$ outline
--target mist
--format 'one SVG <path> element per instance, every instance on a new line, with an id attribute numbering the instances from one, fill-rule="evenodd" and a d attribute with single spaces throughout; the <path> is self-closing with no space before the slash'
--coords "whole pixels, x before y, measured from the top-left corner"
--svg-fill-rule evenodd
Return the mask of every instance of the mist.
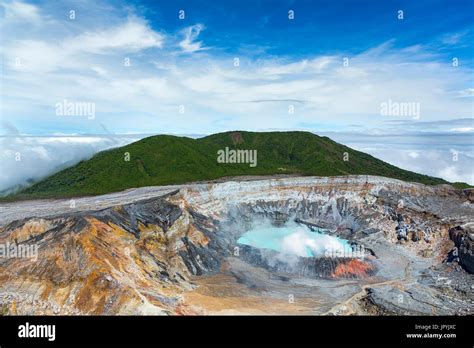
<path id="1" fill-rule="evenodd" d="M 0 161 L 1 165 L 0 176 L 0 195 L 4 196 L 15 192 L 67 167 L 72 166 L 79 162 L 90 158 L 95 154 L 101 151 L 115 147 L 119 147 L 138 140 L 138 138 L 111 136 L 92 136 L 88 137 L 80 136 L 32 137 L 18 135 L 14 136 L 3 137 L 0 141 Z"/>
<path id="2" fill-rule="evenodd" d="M 342 253 L 352 250 L 350 244 L 346 241 L 330 235 L 325 234 L 325 230 L 313 231 L 306 226 L 295 222 L 291 217 L 284 225 L 276 226 L 269 218 L 253 217 L 253 220 L 246 226 L 245 231 L 238 240 L 239 244 L 248 245 L 261 250 L 261 255 L 271 267 L 279 263 L 284 263 L 290 266 L 295 266 L 301 257 L 323 257 L 330 253 Z M 240 229 L 243 226 L 236 226 Z"/>

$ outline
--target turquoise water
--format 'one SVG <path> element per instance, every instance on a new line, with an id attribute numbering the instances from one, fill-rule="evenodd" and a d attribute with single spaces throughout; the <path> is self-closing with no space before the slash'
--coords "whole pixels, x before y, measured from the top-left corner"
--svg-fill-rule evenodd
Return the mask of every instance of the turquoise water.
<path id="1" fill-rule="evenodd" d="M 323 256 L 328 250 L 335 251 L 352 250 L 349 241 L 325 234 L 325 230 L 321 229 L 317 232 L 313 232 L 307 226 L 294 224 L 289 226 L 276 227 L 269 225 L 258 226 L 244 233 L 237 241 L 239 244 L 248 245 L 258 248 L 272 249 L 279 252 L 308 257 L 316 257 Z"/>

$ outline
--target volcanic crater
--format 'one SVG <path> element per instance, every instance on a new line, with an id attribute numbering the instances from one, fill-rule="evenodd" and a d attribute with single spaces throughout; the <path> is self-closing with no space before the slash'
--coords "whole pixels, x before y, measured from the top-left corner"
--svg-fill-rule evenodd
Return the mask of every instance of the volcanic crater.
<path id="1" fill-rule="evenodd" d="M 474 212 L 470 192 L 456 189 L 448 185 L 428 186 L 375 176 L 346 176 L 342 177 L 274 177 L 236 178 L 214 182 L 134 189 L 112 194 L 74 199 L 74 206 L 67 200 L 40 200 L 0 204 L 0 243 L 39 246 L 38 260 L 23 258 L 0 259 L 0 306 L 5 314 L 286 314 L 346 315 L 361 314 L 472 314 L 474 309 L 472 263 L 472 231 Z M 262 227 L 266 234 L 262 245 L 249 243 L 248 233 Z M 349 252 L 362 251 L 362 255 Z"/>

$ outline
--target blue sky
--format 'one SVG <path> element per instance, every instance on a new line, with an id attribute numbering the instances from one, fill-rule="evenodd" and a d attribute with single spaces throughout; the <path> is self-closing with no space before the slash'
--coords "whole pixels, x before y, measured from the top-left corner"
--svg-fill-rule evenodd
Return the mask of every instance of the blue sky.
<path id="1" fill-rule="evenodd" d="M 318 54 L 357 54 L 397 37 L 394 47 L 400 48 L 424 43 L 438 45 L 446 34 L 472 30 L 473 14 L 469 9 L 474 10 L 472 1 L 398 1 L 354 0 L 336 1 L 332 0 L 318 1 L 281 1 L 276 0 L 260 1 L 189 1 L 141 1 L 137 3 L 143 15 L 153 19 L 152 25 L 155 30 L 163 29 L 173 31 L 182 27 L 184 23 L 175 14 L 181 9 L 185 9 L 191 22 L 205 23 L 208 30 L 202 34 L 202 39 L 210 45 L 232 54 L 238 53 L 241 46 L 246 45 L 258 47 L 267 46 L 266 54 L 303 58 Z M 458 55 L 472 57 L 472 46 L 451 48 L 448 56 L 454 52 Z M 289 9 L 295 10 L 295 20 L 290 22 L 286 16 Z M 401 8 L 404 12 L 404 21 L 397 20 L 397 12 Z M 465 42 L 469 42 L 469 36 L 464 36 Z M 258 53 L 254 56 L 263 56 Z"/>
<path id="2" fill-rule="evenodd" d="M 22 1 L 0 0 L 2 74 L 1 133 L 6 137 L 2 144 L 2 161 L 7 164 L 19 150 L 31 161 L 4 169 L 0 181 L 0 189 L 31 177 L 45 175 L 63 165 L 76 161 L 104 148 L 120 145 L 148 134 L 166 133 L 198 136 L 228 130 L 306 130 L 326 135 L 399 166 L 455 181 L 460 180 L 473 182 L 473 83 L 474 1 L 380 1 L 374 0 L 276 1 L 197 1 Z M 94 117 L 58 115 L 56 104 L 66 102 L 94 105 Z M 390 103 L 412 103 L 420 108 L 417 115 L 382 114 L 381 106 Z M 55 151 L 57 137 L 61 147 L 75 149 L 70 151 Z M 179 19 L 179 10 L 185 10 L 185 19 Z M 290 10 L 294 11 L 294 19 L 287 18 Z M 76 18 L 69 18 L 72 9 Z M 397 18 L 402 9 L 403 19 Z"/>

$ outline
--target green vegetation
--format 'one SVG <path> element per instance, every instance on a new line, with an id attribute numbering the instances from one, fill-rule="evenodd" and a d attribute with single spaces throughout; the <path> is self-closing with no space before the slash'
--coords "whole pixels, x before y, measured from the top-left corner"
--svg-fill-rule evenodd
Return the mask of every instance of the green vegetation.
<path id="1" fill-rule="evenodd" d="M 326 137 L 320 137 L 308 132 L 242 132 L 238 131 L 216 134 L 198 139 L 165 135 L 152 136 L 126 146 L 98 153 L 92 158 L 57 173 L 6 199 L 20 199 L 81 196 L 103 194 L 141 186 L 165 185 L 217 179 L 230 176 L 288 174 L 331 176 L 354 174 L 377 175 L 426 184 L 444 184 L 444 180 L 400 169 L 366 154 L 337 143 Z M 217 152 L 226 147 L 233 149 L 256 149 L 258 154 L 258 165 L 252 168 L 248 163 L 234 164 L 217 163 Z M 348 153 L 348 161 L 344 161 L 344 153 Z M 130 161 L 124 160 L 128 152 Z"/>
<path id="2" fill-rule="evenodd" d="M 458 189 L 469 189 L 474 188 L 473 186 L 463 182 L 453 182 L 455 183 L 450 184 L 454 187 Z"/>

